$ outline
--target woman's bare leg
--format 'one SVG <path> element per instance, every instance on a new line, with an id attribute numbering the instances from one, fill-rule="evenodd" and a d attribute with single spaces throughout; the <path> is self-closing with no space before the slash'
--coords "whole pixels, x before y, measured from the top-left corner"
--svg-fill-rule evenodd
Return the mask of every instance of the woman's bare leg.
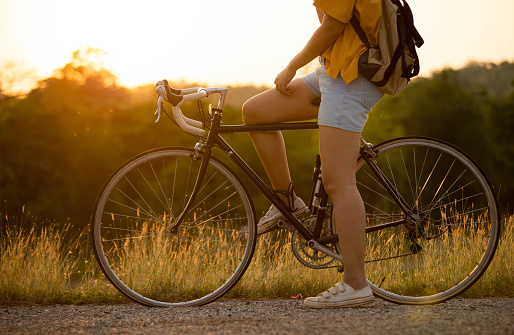
<path id="1" fill-rule="evenodd" d="M 315 119 L 317 118 L 318 107 L 312 104 L 318 97 L 305 85 L 301 79 L 296 79 L 289 84 L 288 88 L 292 94 L 287 95 L 280 93 L 273 88 L 249 99 L 243 106 L 243 119 L 245 124 L 264 124 Z M 260 159 L 271 182 L 273 189 L 278 190 L 287 190 L 291 180 L 287 159 L 285 145 L 281 132 L 277 131 L 273 132 L 259 132 L 249 133 Z"/>
<path id="2" fill-rule="evenodd" d="M 354 289 L 359 290 L 367 285 L 364 263 L 365 239 L 365 211 L 363 201 L 357 188 L 355 175 L 357 158 L 359 153 L 361 134 L 330 127 L 320 126 L 320 149 L 322 165 L 322 177 L 325 188 L 333 202 L 335 221 L 342 253 L 344 268 L 344 281 Z"/>

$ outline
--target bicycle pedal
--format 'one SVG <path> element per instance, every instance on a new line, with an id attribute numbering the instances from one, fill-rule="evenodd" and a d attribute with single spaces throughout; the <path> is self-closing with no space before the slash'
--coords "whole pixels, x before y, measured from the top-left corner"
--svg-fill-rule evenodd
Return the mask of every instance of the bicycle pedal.
<path id="1" fill-rule="evenodd" d="M 286 229 L 292 232 L 294 232 L 296 229 L 286 221 L 284 220 L 279 220 L 277 223 L 277 227 L 281 229 Z"/>

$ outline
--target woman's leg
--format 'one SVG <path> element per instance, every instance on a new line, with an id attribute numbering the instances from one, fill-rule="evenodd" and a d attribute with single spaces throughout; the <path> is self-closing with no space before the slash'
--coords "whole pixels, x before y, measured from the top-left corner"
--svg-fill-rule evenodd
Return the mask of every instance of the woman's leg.
<path id="1" fill-rule="evenodd" d="M 364 264 L 365 238 L 365 211 L 362 199 L 356 185 L 355 171 L 360 145 L 361 133 L 353 132 L 325 126 L 320 126 L 319 134 L 320 140 L 320 150 L 322 165 L 322 179 L 326 190 L 332 200 L 334 208 L 334 216 L 343 258 L 344 270 L 343 280 L 355 290 L 359 290 L 367 285 Z"/>
<path id="2" fill-rule="evenodd" d="M 264 92 L 248 100 L 243 106 L 243 119 L 245 124 L 263 124 L 317 119 L 318 109 L 312 102 L 319 98 L 305 85 L 301 79 L 296 79 L 289 84 L 288 88 L 292 93 L 289 95 L 284 95 L 273 89 Z M 281 132 L 277 131 L 273 132 L 259 132 L 249 133 L 259 157 L 271 182 L 273 189 L 278 190 L 287 190 L 291 181 L 286 154 L 284 141 Z"/>

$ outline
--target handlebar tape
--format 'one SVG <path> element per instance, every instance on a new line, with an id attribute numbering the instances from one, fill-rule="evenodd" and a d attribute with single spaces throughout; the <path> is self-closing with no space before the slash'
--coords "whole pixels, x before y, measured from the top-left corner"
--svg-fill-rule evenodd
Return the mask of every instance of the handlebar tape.
<path id="1" fill-rule="evenodd" d="M 176 121 L 180 128 L 191 134 L 202 137 L 205 135 L 205 130 L 204 130 L 200 128 L 203 124 L 201 122 L 194 120 L 188 118 L 184 116 L 179 107 L 173 107 L 173 109 L 172 110 Z"/>
<path id="2" fill-rule="evenodd" d="M 180 106 L 185 102 L 187 102 L 199 100 L 207 96 L 207 92 L 202 90 L 199 88 L 192 88 L 183 90 L 179 90 L 169 87 L 167 80 L 158 81 L 156 90 L 159 97 L 157 114 L 159 114 L 158 121 L 160 116 L 160 110 L 163 99 L 172 104 L 173 108 L 172 110 L 175 120 L 181 129 L 191 134 L 202 137 L 205 135 L 205 130 L 202 129 L 203 123 L 199 121 L 191 119 L 183 115 Z"/>

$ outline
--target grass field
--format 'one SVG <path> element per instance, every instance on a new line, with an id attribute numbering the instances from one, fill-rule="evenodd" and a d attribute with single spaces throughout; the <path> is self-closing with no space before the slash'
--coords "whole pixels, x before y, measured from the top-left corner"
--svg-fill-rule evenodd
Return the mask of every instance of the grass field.
<path id="1" fill-rule="evenodd" d="M 121 303 L 129 301 L 109 284 L 99 269 L 93 257 L 87 230 L 71 236 L 74 229 L 70 223 L 60 227 L 57 223 L 39 222 L 32 222 L 28 230 L 21 229 L 12 219 L 4 228 L 0 240 L 0 305 L 39 304 L 54 304 Z M 289 245 L 272 243 L 270 238 L 260 237 L 256 253 L 249 268 L 242 279 L 225 297 L 229 298 L 252 299 L 265 299 L 288 298 L 295 295 L 311 296 L 325 290 L 339 280 L 341 275 L 335 269 L 321 270 L 309 269 L 300 264 L 293 255 Z M 504 218 L 502 234 L 496 254 L 487 271 L 476 284 L 463 294 L 464 297 L 514 297 L 514 257 L 511 249 L 514 241 L 514 216 Z M 444 271 L 443 267 L 433 271 Z M 274 234 L 288 234 L 284 231 Z M 439 273 L 442 278 L 445 273 Z"/>

